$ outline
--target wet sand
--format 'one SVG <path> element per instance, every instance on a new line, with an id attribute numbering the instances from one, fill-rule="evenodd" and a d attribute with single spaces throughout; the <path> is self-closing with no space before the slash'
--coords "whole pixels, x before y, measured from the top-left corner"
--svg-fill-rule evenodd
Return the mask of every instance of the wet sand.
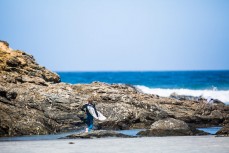
<path id="1" fill-rule="evenodd" d="M 67 139 L 53 140 L 31 141 L 16 141 L 0 142 L 0 152 L 3 153 L 87 153 L 91 152 L 104 153 L 162 153 L 206 153 L 229 153 L 229 137 L 202 136 L 180 136 L 178 137 L 162 137 L 128 138 L 112 138 L 90 139 Z M 69 142 L 73 142 L 75 144 L 69 144 Z"/>

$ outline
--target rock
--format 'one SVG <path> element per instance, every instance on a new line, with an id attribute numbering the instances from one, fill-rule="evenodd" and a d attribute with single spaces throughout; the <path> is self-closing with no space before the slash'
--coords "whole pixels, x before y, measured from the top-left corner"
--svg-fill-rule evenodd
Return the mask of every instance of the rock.
<path id="1" fill-rule="evenodd" d="M 178 94 L 174 92 L 174 94 L 173 92 L 170 96 L 170 98 L 172 98 L 180 100 L 187 100 L 196 101 L 200 101 L 204 100 L 204 98 L 200 96 L 198 97 L 187 95 L 178 95 Z"/>
<path id="2" fill-rule="evenodd" d="M 123 134 L 113 131 L 99 130 L 95 130 L 97 131 L 93 131 L 88 133 L 83 133 L 75 134 L 64 137 L 65 139 L 67 139 L 65 138 L 70 139 L 85 138 L 87 139 L 98 138 L 115 137 L 129 138 L 133 138 L 135 136 L 131 136 Z"/>
<path id="3" fill-rule="evenodd" d="M 213 103 L 212 101 L 213 104 L 219 104 L 217 105 L 221 104 L 219 105 L 225 105 L 223 102 L 217 99 L 213 99 Z"/>
<path id="4" fill-rule="evenodd" d="M 219 105 L 225 105 L 224 103 L 217 99 L 210 98 L 212 99 L 208 100 L 210 99 L 206 99 L 201 96 L 197 96 L 183 95 L 179 95 L 174 92 L 174 94 L 173 92 L 170 96 L 170 98 L 172 98 L 180 100 L 186 100 L 199 102 L 203 102 L 203 101 L 207 103 L 211 103 Z"/>
<path id="5" fill-rule="evenodd" d="M 0 50 L 2 50 L 6 51 L 11 50 L 9 47 L 9 43 L 5 41 L 0 40 Z"/>
<path id="6" fill-rule="evenodd" d="M 152 124 L 151 129 L 158 129 L 167 130 L 165 129 L 170 130 L 189 130 L 189 126 L 183 121 L 172 118 L 167 118 L 169 119 L 165 119 L 157 121 Z"/>
<path id="7" fill-rule="evenodd" d="M 48 82 L 55 83 L 56 83 L 60 82 L 60 78 L 57 74 L 50 71 L 38 65 L 33 57 L 34 56 L 29 55 L 24 52 L 17 50 L 13 50 L 10 48 L 8 43 L 3 41 L 0 41 L 0 73 L 1 75 L 5 75 L 8 78 L 12 78 L 21 77 L 22 75 L 30 77 L 32 80 L 34 76 L 36 79 L 37 77 L 42 79 Z M 12 79 L 11 82 L 13 82 Z"/>
<path id="8" fill-rule="evenodd" d="M 229 137 L 229 124 L 227 124 L 223 126 L 216 134 L 218 136 L 222 136 Z"/>
<path id="9" fill-rule="evenodd" d="M 218 126 L 224 123 L 229 119 L 229 106 L 223 105 L 219 103 L 206 103 L 206 101 L 180 100 L 172 98 L 168 98 L 142 93 L 137 90 L 133 86 L 120 84 L 110 84 L 98 82 L 94 82 L 91 84 L 77 84 L 73 85 L 65 83 L 61 83 L 58 75 L 37 64 L 33 56 L 21 51 L 10 49 L 6 43 L 0 42 L 0 136 L 9 136 L 39 134 L 47 134 L 60 132 L 64 132 L 85 127 L 85 114 L 79 110 L 86 101 L 88 97 L 94 96 L 96 103 L 96 108 L 108 118 L 104 122 L 95 120 L 95 126 L 99 129 L 106 129 L 111 130 L 115 129 L 150 128 L 154 122 L 168 118 L 172 118 L 181 120 L 195 127 Z M 10 64 L 6 62 L 11 60 Z"/>
<path id="10" fill-rule="evenodd" d="M 146 136 L 180 136 L 195 135 L 197 134 L 200 135 L 208 134 L 203 132 L 202 132 L 196 129 L 191 128 L 183 121 L 172 118 L 170 118 L 166 119 L 160 120 L 152 124 L 151 128 L 148 130 L 139 132 L 137 135 Z"/>

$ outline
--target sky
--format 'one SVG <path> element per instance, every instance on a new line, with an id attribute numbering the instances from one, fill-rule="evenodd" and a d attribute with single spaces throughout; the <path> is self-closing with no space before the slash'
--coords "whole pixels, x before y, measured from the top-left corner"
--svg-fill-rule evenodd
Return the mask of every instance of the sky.
<path id="1" fill-rule="evenodd" d="M 156 71 L 179 70 L 229 70 L 229 0 L 19 0 L 0 0 L 0 12 L 1 16 L 0 27 L 0 39 L 9 42 L 11 48 L 22 50 L 33 55 L 38 63 L 53 71 Z"/>

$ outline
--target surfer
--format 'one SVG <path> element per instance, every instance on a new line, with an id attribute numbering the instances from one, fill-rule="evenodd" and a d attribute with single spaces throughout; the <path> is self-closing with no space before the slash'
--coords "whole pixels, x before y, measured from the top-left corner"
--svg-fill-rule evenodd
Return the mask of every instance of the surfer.
<path id="1" fill-rule="evenodd" d="M 93 104 L 93 99 L 92 97 L 88 98 L 87 103 L 88 104 L 82 105 L 84 106 L 80 109 L 85 112 L 87 116 L 86 119 L 87 128 L 86 128 L 85 132 L 90 132 L 92 130 L 93 126 L 93 117 L 91 113 L 90 113 L 88 109 L 89 107 L 93 107 L 95 111 L 95 113 L 98 117 L 98 113 L 97 111 L 94 102 Z"/>

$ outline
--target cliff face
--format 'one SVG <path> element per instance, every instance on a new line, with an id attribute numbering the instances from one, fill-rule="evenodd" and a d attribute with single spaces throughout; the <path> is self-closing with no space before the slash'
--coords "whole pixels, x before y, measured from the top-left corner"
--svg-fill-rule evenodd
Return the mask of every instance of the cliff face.
<path id="1" fill-rule="evenodd" d="M 117 129 L 140 128 L 148 128 L 156 121 L 167 118 L 174 118 L 182 120 L 189 124 L 196 126 L 209 126 L 222 124 L 225 120 L 229 118 L 229 107 L 222 104 L 209 104 L 204 101 L 178 100 L 171 98 L 165 98 L 154 95 L 145 94 L 141 93 L 131 86 L 113 84 L 113 85 L 97 82 L 90 84 L 80 84 L 72 85 L 64 83 L 59 83 L 60 79 L 58 75 L 38 65 L 32 56 L 20 51 L 10 49 L 6 42 L 0 42 L 0 130 L 0 136 L 28 135 L 31 134 L 47 134 L 70 130 L 84 127 L 84 113 L 80 111 L 81 106 L 85 103 L 87 98 L 91 96 L 95 96 L 97 103 L 97 109 L 101 111 L 107 118 L 105 122 L 96 121 L 96 127 L 99 129 Z"/>
<path id="2" fill-rule="evenodd" d="M 49 82 L 56 83 L 60 82 L 60 77 L 56 74 L 37 64 L 35 60 L 32 55 L 29 55 L 24 52 L 17 50 L 13 50 L 10 48 L 8 43 L 3 41 L 0 41 L 0 73 L 1 77 L 3 77 L 9 82 L 15 83 L 20 82 L 41 83 Z"/>

